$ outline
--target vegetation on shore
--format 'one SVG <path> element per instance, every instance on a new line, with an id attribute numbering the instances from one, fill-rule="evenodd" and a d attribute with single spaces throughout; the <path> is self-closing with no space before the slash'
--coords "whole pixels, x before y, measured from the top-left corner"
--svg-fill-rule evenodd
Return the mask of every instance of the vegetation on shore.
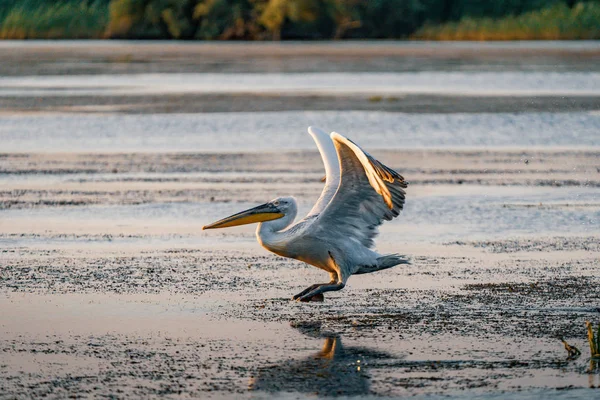
<path id="1" fill-rule="evenodd" d="M 249 40 L 312 39 L 365 39 L 410 38 L 432 40 L 502 40 L 525 39 L 600 39 L 600 0 L 500 0 L 496 1 L 474 0 L 0 0 L 0 39 L 72 39 L 91 38 Z"/>
<path id="2" fill-rule="evenodd" d="M 559 40 L 596 39 L 600 38 L 600 4 L 593 2 L 576 3 L 571 9 L 561 2 L 543 9 L 529 12 L 515 16 L 509 16 L 499 19 L 466 17 L 457 22 L 453 22 L 440 25 L 426 25 L 420 29 L 412 36 L 416 39 L 435 40 Z"/>
<path id="3" fill-rule="evenodd" d="M 108 1 L 51 1 L 29 0 L 1 0 L 0 7 L 0 39 L 77 39 L 100 38 L 104 36 L 108 22 Z"/>

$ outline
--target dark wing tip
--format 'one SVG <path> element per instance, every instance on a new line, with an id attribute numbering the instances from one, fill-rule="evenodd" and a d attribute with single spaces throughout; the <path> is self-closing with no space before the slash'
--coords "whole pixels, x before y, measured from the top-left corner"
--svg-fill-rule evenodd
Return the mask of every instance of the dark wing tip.
<path id="1" fill-rule="evenodd" d="M 371 165 L 383 181 L 389 195 L 383 195 L 386 204 L 393 214 L 393 218 L 397 217 L 403 208 L 405 200 L 405 193 L 403 189 L 407 188 L 408 184 L 404 179 L 404 177 L 394 170 L 384 165 L 369 154 L 365 152 L 366 155 Z"/>
<path id="2" fill-rule="evenodd" d="M 368 154 L 365 153 L 369 161 L 380 177 L 385 181 L 390 183 L 394 183 L 401 187 L 406 188 L 409 183 L 405 181 L 404 177 L 394 170 L 386 166 Z"/>

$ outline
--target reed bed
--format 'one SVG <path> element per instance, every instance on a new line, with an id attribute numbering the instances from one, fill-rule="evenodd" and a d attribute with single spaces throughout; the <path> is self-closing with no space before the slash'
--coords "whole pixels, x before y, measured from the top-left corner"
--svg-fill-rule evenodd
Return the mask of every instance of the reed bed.
<path id="1" fill-rule="evenodd" d="M 600 39 L 600 3 L 594 2 L 580 2 L 569 8 L 565 4 L 559 3 L 537 11 L 532 11 L 516 16 L 509 16 L 497 19 L 489 18 L 474 18 L 466 17 L 456 22 L 452 22 L 439 25 L 431 25 L 427 24 L 416 32 L 413 36 L 414 39 L 427 40 L 455 40 L 478 41 L 523 40 L 561 40 Z"/>

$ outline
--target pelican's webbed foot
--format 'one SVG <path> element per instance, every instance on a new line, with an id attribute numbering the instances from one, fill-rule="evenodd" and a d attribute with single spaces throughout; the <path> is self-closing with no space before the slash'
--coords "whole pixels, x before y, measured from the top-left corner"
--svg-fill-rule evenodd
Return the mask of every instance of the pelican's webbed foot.
<path id="1" fill-rule="evenodd" d="M 343 289 L 346 285 L 342 282 L 331 282 L 327 284 L 313 285 L 294 297 L 297 301 L 305 302 L 312 301 L 319 301 L 317 296 L 322 296 L 322 293 L 330 291 L 335 291 Z"/>
<path id="2" fill-rule="evenodd" d="M 330 282 L 326 284 L 314 284 L 305 289 L 299 293 L 293 296 L 293 300 L 297 300 L 301 297 L 320 286 L 330 284 L 334 282 Z"/>
<path id="3" fill-rule="evenodd" d="M 323 294 L 317 294 L 305 300 L 300 300 L 298 301 L 305 302 L 324 302 L 324 298 L 325 299 Z"/>

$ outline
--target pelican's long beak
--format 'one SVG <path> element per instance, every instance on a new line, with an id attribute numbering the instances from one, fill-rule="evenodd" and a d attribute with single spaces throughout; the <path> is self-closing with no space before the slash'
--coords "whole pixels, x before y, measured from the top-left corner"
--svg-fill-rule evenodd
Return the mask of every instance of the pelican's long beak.
<path id="1" fill-rule="evenodd" d="M 211 224 L 207 225 L 202 228 L 203 230 L 230 227 L 278 219 L 283 217 L 284 215 L 277 207 L 270 203 L 265 203 L 265 204 L 246 210 L 215 222 Z"/>

